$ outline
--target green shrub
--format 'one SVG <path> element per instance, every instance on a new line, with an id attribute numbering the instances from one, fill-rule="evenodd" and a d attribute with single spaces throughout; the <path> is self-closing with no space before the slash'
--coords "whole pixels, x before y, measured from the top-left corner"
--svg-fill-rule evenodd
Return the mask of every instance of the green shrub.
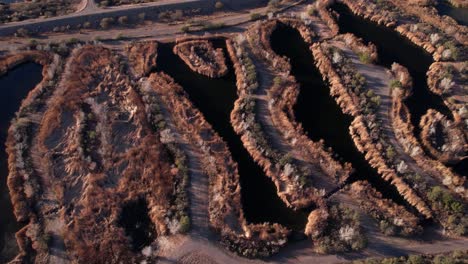
<path id="1" fill-rule="evenodd" d="M 423 257 L 419 255 L 412 255 L 408 257 L 408 264 L 424 264 L 425 262 Z"/>
<path id="2" fill-rule="evenodd" d="M 400 88 L 402 87 L 402 83 L 398 80 L 394 79 L 390 81 L 390 87 L 393 88 Z"/>
<path id="3" fill-rule="evenodd" d="M 254 13 L 250 14 L 250 19 L 253 20 L 257 20 L 261 18 L 263 16 L 259 13 Z"/>
<path id="4" fill-rule="evenodd" d="M 189 25 L 185 25 L 181 27 L 181 32 L 182 32 L 186 33 L 190 31 L 190 26 Z"/>
<path id="5" fill-rule="evenodd" d="M 104 18 L 102 19 L 101 19 L 100 23 L 100 27 L 104 29 L 107 29 L 114 23 L 114 19 L 112 18 Z"/>
<path id="6" fill-rule="evenodd" d="M 366 52 L 362 52 L 358 53 L 359 60 L 363 63 L 367 64 L 371 63 L 372 60 L 370 54 L 369 54 Z"/>
<path id="7" fill-rule="evenodd" d="M 129 20 L 127 16 L 122 16 L 118 18 L 118 22 L 120 25 L 124 25 L 128 24 Z"/>
<path id="8" fill-rule="evenodd" d="M 215 4 L 215 8 L 217 9 L 221 9 L 225 6 L 224 5 L 221 1 L 217 1 Z"/>
<path id="9" fill-rule="evenodd" d="M 191 225 L 189 216 L 185 215 L 180 218 L 180 232 L 183 233 L 187 233 L 190 229 L 190 225 Z"/>

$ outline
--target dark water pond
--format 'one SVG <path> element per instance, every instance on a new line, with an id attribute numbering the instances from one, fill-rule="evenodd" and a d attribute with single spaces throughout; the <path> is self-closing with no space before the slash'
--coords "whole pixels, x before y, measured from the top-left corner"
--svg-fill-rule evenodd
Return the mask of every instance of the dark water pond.
<path id="1" fill-rule="evenodd" d="M 145 247 L 150 245 L 154 240 L 156 236 L 155 232 L 155 228 L 148 214 L 149 212 L 147 201 L 143 199 L 138 200 L 134 201 L 127 204 L 123 207 L 118 221 L 119 225 L 123 227 L 127 236 L 131 238 L 132 247 L 135 252 L 139 252 Z"/>
<path id="2" fill-rule="evenodd" d="M 160 44 L 159 49 L 157 70 L 165 72 L 174 78 L 185 90 L 196 107 L 201 111 L 217 133 L 226 141 L 234 159 L 238 164 L 241 184 L 242 204 L 247 221 L 251 223 L 276 222 L 298 231 L 303 231 L 307 218 L 307 212 L 296 212 L 286 207 L 276 193 L 276 188 L 271 180 L 266 176 L 261 168 L 257 165 L 243 146 L 239 136 L 235 132 L 230 123 L 230 115 L 237 97 L 236 79 L 232 65 L 228 57 L 229 73 L 222 78 L 212 79 L 193 72 L 179 57 L 173 54 L 172 50 L 173 44 Z M 214 41 L 215 46 L 221 47 L 226 51 L 224 41 Z"/>
<path id="3" fill-rule="evenodd" d="M 285 56 L 289 58 L 292 66 L 292 73 L 300 85 L 300 91 L 297 103 L 294 108 L 297 120 L 302 124 L 309 137 L 314 141 L 318 141 L 324 139 L 326 146 L 332 148 L 334 153 L 339 155 L 340 161 L 351 162 L 355 170 L 350 179 L 351 182 L 358 180 L 367 180 L 385 196 L 401 204 L 405 204 L 403 199 L 393 186 L 381 179 L 376 170 L 369 165 L 362 154 L 357 150 L 349 133 L 349 127 L 352 121 L 352 117 L 343 113 L 340 107 L 331 96 L 328 84 L 323 81 L 320 73 L 314 63 L 314 59 L 307 43 L 303 40 L 298 31 L 290 27 L 281 24 L 273 33 L 271 39 L 272 47 L 277 54 Z"/>
<path id="4" fill-rule="evenodd" d="M 458 8 L 454 7 L 445 1 L 441 0 L 439 0 L 439 2 L 436 7 L 440 15 L 444 15 L 449 16 L 459 23 L 461 25 L 468 26 L 468 8 Z"/>
<path id="5" fill-rule="evenodd" d="M 6 75 L 0 76 L 0 105 L 1 109 L 0 114 L 0 216 L 0 264 L 12 259 L 16 253 L 16 241 L 13 235 L 20 229 L 21 225 L 16 220 L 14 216 L 7 184 L 8 169 L 7 156 L 5 150 L 5 143 L 7 136 L 8 128 L 10 124 L 10 120 L 14 117 L 15 112 L 19 109 L 21 102 L 27 95 L 42 79 L 42 66 L 34 63 L 27 63 L 10 70 Z"/>
<path id="6" fill-rule="evenodd" d="M 452 119 L 452 115 L 450 111 L 439 96 L 431 92 L 427 85 L 427 78 L 426 74 L 433 61 L 432 57 L 423 49 L 414 44 L 394 30 L 376 24 L 353 14 L 345 4 L 337 3 L 330 8 L 339 13 L 338 23 L 340 28 L 340 33 L 352 33 L 361 38 L 366 42 L 371 42 L 377 46 L 379 57 L 378 64 L 390 69 L 392 63 L 396 62 L 406 67 L 409 71 L 413 79 L 413 94 L 405 102 L 411 114 L 411 121 L 415 129 L 414 133 L 418 139 L 420 134 L 419 122 L 428 109 L 434 109 Z M 454 166 L 455 171 L 460 174 L 466 175 L 466 161 Z"/>

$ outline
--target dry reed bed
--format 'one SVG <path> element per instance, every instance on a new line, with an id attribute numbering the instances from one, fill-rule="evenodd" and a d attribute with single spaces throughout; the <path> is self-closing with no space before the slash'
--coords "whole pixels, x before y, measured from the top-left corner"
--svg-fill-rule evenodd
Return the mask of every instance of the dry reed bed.
<path id="1" fill-rule="evenodd" d="M 140 42 L 132 43 L 126 46 L 125 49 L 131 68 L 138 79 L 144 76 L 149 74 L 157 65 L 157 58 L 158 52 L 157 54 L 158 43 L 154 41 L 149 41 L 147 42 Z"/>
<path id="2" fill-rule="evenodd" d="M 8 156 L 8 163 L 9 175 L 7 181 L 8 186 L 15 216 L 20 221 L 26 221 L 31 219 L 31 222 L 37 222 L 35 215 L 28 210 L 36 204 L 37 193 L 31 192 L 31 187 L 40 185 L 35 177 L 37 172 L 29 166 L 32 162 L 29 155 L 32 133 L 36 130 L 44 108 L 43 106 L 45 101 L 50 95 L 54 87 L 58 72 L 61 70 L 60 66 L 62 62 L 60 57 L 51 53 L 36 51 L 28 51 L 4 57 L 0 61 L 2 74 L 15 67 L 23 63 L 30 62 L 34 62 L 43 65 L 42 74 L 43 78 L 21 103 L 21 107 L 16 116 L 12 121 L 8 133 L 6 144 L 6 149 Z M 14 261 L 18 262 L 25 261 L 26 253 L 31 248 L 31 240 L 27 237 L 28 227 L 27 225 L 16 234 L 16 238 L 20 251 Z"/>
<path id="3" fill-rule="evenodd" d="M 183 42 L 179 40 L 173 49 L 174 53 L 176 54 L 194 71 L 211 78 L 216 78 L 224 76 L 228 70 L 225 60 L 223 50 L 219 48 L 215 49 L 210 41 L 206 40 L 191 40 Z"/>
<path id="4" fill-rule="evenodd" d="M 36 173 L 27 177 L 12 170 L 8 181 L 15 182 L 22 177 L 24 188 L 11 188 L 12 193 L 23 192 L 27 195 L 22 200 L 33 200 L 21 215 L 30 222 L 20 235 L 22 240 L 29 241 L 27 246 L 35 249 L 21 252 L 23 259 L 34 258 L 39 262 L 58 261 L 68 257 L 76 260 L 93 263 L 126 259 L 141 261 L 147 257 L 131 251 L 130 241 L 122 227 L 117 224 L 124 205 L 140 199 L 146 200 L 149 206 L 149 217 L 154 224 L 158 235 L 166 235 L 171 217 L 173 189 L 175 174 L 169 156 L 150 128 L 145 115 L 144 106 L 135 90 L 135 84 L 121 65 L 125 65 L 123 59 L 107 49 L 96 46 L 85 46 L 74 51 L 65 68 L 65 73 L 47 104 L 44 116 L 38 118 L 39 128 L 32 136 L 30 149 L 25 156 L 32 160 L 24 165 Z M 11 168 L 20 157 L 16 151 L 9 151 Z M 61 253 L 61 257 L 49 254 L 49 247 Z M 30 210 L 32 202 L 37 210 Z M 94 157 L 99 157 L 100 162 L 95 161 Z"/>
<path id="5" fill-rule="evenodd" d="M 447 164 L 453 164 L 461 161 L 462 159 L 467 157 L 466 154 L 468 147 L 464 133 L 460 126 L 454 122 L 447 119 L 447 117 L 432 109 L 429 109 L 427 113 L 422 117 L 420 122 L 421 132 L 420 136 L 422 145 L 424 146 L 425 150 L 429 152 L 432 157 L 441 162 Z"/>

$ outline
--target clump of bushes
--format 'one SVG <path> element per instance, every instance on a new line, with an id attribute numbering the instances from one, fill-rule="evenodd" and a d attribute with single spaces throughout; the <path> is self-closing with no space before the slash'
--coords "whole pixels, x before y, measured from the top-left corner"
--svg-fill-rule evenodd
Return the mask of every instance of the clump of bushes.
<path id="1" fill-rule="evenodd" d="M 466 209 L 463 203 L 454 198 L 452 194 L 447 190 L 443 189 L 439 186 L 435 186 L 430 189 L 427 195 L 432 207 L 434 210 L 447 212 L 448 217 L 445 223 L 443 223 L 444 227 L 456 235 L 462 236 L 468 234 L 468 219 L 466 216 L 465 211 Z"/>
<path id="2" fill-rule="evenodd" d="M 321 236 L 316 239 L 316 247 L 318 252 L 323 253 L 328 253 L 354 251 L 362 250 L 367 244 L 367 240 L 360 225 L 360 216 L 356 211 L 338 204 L 335 204 L 329 207 L 329 215 L 327 220 L 327 224 Z"/>
<path id="3" fill-rule="evenodd" d="M 35 1 L 31 1 L 17 2 L 6 4 L 0 4 L 0 23 L 5 23 L 14 22 L 42 17 L 51 17 L 64 15 L 72 13 L 76 11 L 76 7 L 80 1 L 78 0 L 74 0 L 70 1 L 66 0 L 39 0 Z"/>

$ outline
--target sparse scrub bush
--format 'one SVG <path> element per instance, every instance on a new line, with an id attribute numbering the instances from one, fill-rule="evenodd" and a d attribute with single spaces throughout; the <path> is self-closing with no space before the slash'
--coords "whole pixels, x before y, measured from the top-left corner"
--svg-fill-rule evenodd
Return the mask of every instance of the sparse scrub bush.
<path id="1" fill-rule="evenodd" d="M 113 25 L 114 21 L 114 19 L 112 18 L 104 18 L 102 19 L 101 19 L 100 23 L 100 27 L 103 29 L 107 29 L 111 26 Z"/>
<path id="2" fill-rule="evenodd" d="M 121 25 L 127 25 L 129 21 L 129 20 L 127 16 L 122 16 L 118 18 L 118 23 Z"/>
<path id="3" fill-rule="evenodd" d="M 221 1 L 217 1 L 215 4 L 215 8 L 217 9 L 221 9 L 225 6 L 224 5 Z"/>
<path id="4" fill-rule="evenodd" d="M 250 14 L 250 18 L 253 22 L 253 20 L 257 20 L 261 18 L 263 16 L 259 13 L 252 13 Z"/>

